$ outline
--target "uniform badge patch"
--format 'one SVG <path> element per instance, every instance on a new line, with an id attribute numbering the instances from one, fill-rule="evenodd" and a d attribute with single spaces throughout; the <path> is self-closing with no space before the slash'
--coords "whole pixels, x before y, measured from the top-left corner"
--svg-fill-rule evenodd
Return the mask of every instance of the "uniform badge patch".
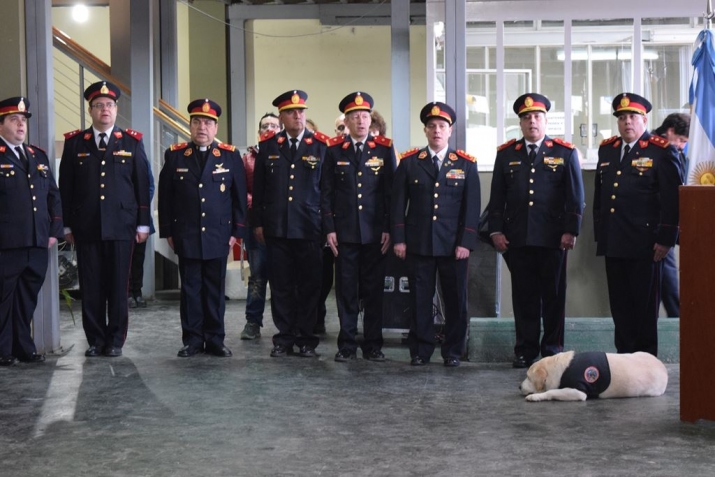
<path id="1" fill-rule="evenodd" d="M 373 168 L 378 168 L 382 167 L 384 163 L 383 159 L 377 157 L 373 157 L 366 162 L 366 167 Z"/>
<path id="2" fill-rule="evenodd" d="M 584 374 L 584 380 L 589 383 L 593 384 L 594 383 L 599 379 L 600 375 L 600 373 L 597 367 L 593 366 L 590 366 L 585 369 Z"/>
<path id="3" fill-rule="evenodd" d="M 185 150 L 184 155 L 184 156 L 188 157 L 189 156 L 193 153 L 192 148 L 189 148 Z"/>
<path id="4" fill-rule="evenodd" d="M 465 174 L 464 170 L 460 169 L 452 169 L 447 172 L 446 177 L 448 179 L 458 180 L 465 179 Z"/>
<path id="5" fill-rule="evenodd" d="M 212 149 L 212 154 L 216 157 L 220 157 L 221 154 L 219 150 L 217 149 Z"/>
<path id="6" fill-rule="evenodd" d="M 222 193 L 225 192 L 226 188 L 224 183 L 223 182 L 220 186 L 220 190 Z"/>
<path id="7" fill-rule="evenodd" d="M 315 169 L 316 166 L 319 162 L 319 158 L 311 155 L 312 156 L 304 156 L 303 155 L 302 160 L 306 165 L 311 167 L 311 169 Z"/>
<path id="8" fill-rule="evenodd" d="M 653 160 L 650 158 L 639 158 L 631 161 L 632 168 L 633 167 L 642 172 L 647 170 L 653 166 Z"/>
<path id="9" fill-rule="evenodd" d="M 427 153 L 426 151 L 422 151 L 418 156 L 418 159 L 423 159 L 427 157 Z"/>

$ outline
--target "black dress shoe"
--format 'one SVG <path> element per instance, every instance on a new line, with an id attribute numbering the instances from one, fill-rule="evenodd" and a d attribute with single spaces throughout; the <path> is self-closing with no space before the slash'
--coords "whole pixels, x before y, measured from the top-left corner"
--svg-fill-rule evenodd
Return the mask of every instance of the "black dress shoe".
<path id="1" fill-rule="evenodd" d="M 122 349 L 118 347 L 110 346 L 109 347 L 105 347 L 104 352 L 104 356 L 109 357 L 118 357 L 122 356 Z"/>
<path id="2" fill-rule="evenodd" d="M 12 366 L 16 364 L 16 360 L 15 357 L 11 356 L 4 356 L 0 357 L 0 366 Z"/>
<path id="3" fill-rule="evenodd" d="M 302 357 L 311 358 L 316 357 L 317 355 L 314 348 L 306 345 L 300 347 L 298 354 L 298 356 Z"/>
<path id="4" fill-rule="evenodd" d="M 356 358 L 356 353 L 348 350 L 340 350 L 335 356 L 334 360 L 337 362 L 346 362 L 350 360 L 355 360 Z"/>
<path id="5" fill-rule="evenodd" d="M 367 352 L 363 352 L 363 359 L 371 361 L 380 362 L 384 362 L 385 360 L 385 355 L 378 349 L 373 349 Z"/>
<path id="6" fill-rule="evenodd" d="M 87 357 L 97 357 L 101 356 L 102 352 L 102 348 L 100 347 L 95 346 L 91 346 L 86 350 L 85 355 Z"/>
<path id="7" fill-rule="evenodd" d="M 456 358 L 448 358 L 444 359 L 444 366 L 447 367 L 458 367 L 460 364 L 460 360 Z"/>
<path id="8" fill-rule="evenodd" d="M 183 347 L 182 347 L 177 354 L 178 357 L 187 358 L 185 357 L 190 357 L 203 352 L 203 348 L 199 347 L 187 345 Z"/>
<path id="9" fill-rule="evenodd" d="M 45 361 L 45 356 L 41 354 L 33 353 L 31 354 L 26 357 L 18 359 L 22 362 L 31 363 L 41 363 Z"/>
<path id="10" fill-rule="evenodd" d="M 516 356 L 512 364 L 513 368 L 527 368 L 531 366 L 535 360 L 526 358 L 522 355 L 518 356 Z"/>
<path id="11" fill-rule="evenodd" d="M 280 345 L 275 345 L 273 349 L 271 350 L 270 355 L 272 357 L 284 357 L 290 354 L 292 354 L 292 345 L 290 348 L 286 346 Z"/>
<path id="12" fill-rule="evenodd" d="M 210 346 L 212 347 L 207 346 L 206 352 L 212 355 L 220 357 L 232 357 L 232 353 L 230 349 L 223 345 L 219 346 L 221 347 L 215 346 Z"/>
<path id="13" fill-rule="evenodd" d="M 426 360 L 419 356 L 416 356 L 411 359 L 410 365 L 415 366 L 423 366 L 427 364 Z"/>

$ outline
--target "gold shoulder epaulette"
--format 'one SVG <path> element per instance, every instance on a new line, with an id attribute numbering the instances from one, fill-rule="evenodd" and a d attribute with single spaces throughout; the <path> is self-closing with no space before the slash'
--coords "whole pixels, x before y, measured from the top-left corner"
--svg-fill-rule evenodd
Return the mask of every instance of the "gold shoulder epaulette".
<path id="1" fill-rule="evenodd" d="M 140 132 L 132 129 L 125 129 L 126 133 L 137 140 L 141 140 L 143 136 L 143 133 Z"/>
<path id="2" fill-rule="evenodd" d="M 318 131 L 314 131 L 313 136 L 319 141 L 325 143 L 323 144 L 328 144 L 330 137 L 325 134 Z"/>
<path id="3" fill-rule="evenodd" d="M 79 129 L 73 131 L 65 133 L 64 134 L 65 139 L 69 139 L 81 133 L 82 131 Z"/>
<path id="4" fill-rule="evenodd" d="M 668 140 L 660 136 L 656 135 L 652 135 L 649 139 L 650 142 L 662 148 L 667 148 L 669 144 Z"/>
<path id="5" fill-rule="evenodd" d="M 570 149 L 574 149 L 575 148 L 574 144 L 571 143 L 559 138 L 554 138 L 553 141 L 565 147 Z"/>
<path id="6" fill-rule="evenodd" d="M 476 157 L 469 154 L 466 151 L 462 150 L 457 150 L 456 153 L 459 157 L 463 157 L 462 158 L 474 163 L 478 162 Z"/>
<path id="7" fill-rule="evenodd" d="M 173 151 L 181 150 L 186 148 L 187 146 L 188 148 L 188 142 L 185 142 L 181 143 L 173 144 L 170 146 L 170 150 Z"/>
<path id="8" fill-rule="evenodd" d="M 333 146 L 344 143 L 345 137 L 346 136 L 341 135 L 340 135 L 329 139 L 327 143 L 328 146 Z"/>
<path id="9" fill-rule="evenodd" d="M 508 147 L 517 142 L 517 140 L 515 139 L 511 139 L 511 140 L 499 146 L 498 145 L 497 152 L 498 152 Z"/>
<path id="10" fill-rule="evenodd" d="M 620 137 L 618 136 L 613 136 L 611 137 L 603 140 L 600 144 L 601 146 L 609 144 L 615 141 Z"/>
<path id="11" fill-rule="evenodd" d="M 419 151 L 419 148 L 415 148 L 408 150 L 400 154 L 400 159 L 403 159 L 407 157 L 411 156 L 415 154 Z"/>
<path id="12" fill-rule="evenodd" d="M 382 136 L 376 136 L 372 138 L 376 143 L 387 147 L 392 147 L 392 140 L 389 138 Z"/>
<path id="13" fill-rule="evenodd" d="M 276 131 L 274 130 L 272 130 L 265 133 L 260 136 L 259 142 L 262 142 L 271 138 L 275 136 L 276 135 Z"/>
<path id="14" fill-rule="evenodd" d="M 219 148 L 222 149 L 233 152 L 236 150 L 236 147 L 233 145 L 225 143 L 219 142 L 218 145 Z"/>

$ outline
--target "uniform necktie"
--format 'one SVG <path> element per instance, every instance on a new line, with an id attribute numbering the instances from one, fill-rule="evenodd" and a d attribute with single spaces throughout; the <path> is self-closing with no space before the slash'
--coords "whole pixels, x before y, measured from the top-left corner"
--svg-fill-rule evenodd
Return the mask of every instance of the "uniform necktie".
<path id="1" fill-rule="evenodd" d="M 290 141 L 291 141 L 291 145 L 290 149 L 291 153 L 291 158 L 294 158 L 296 154 L 297 150 L 297 145 L 298 139 L 296 138 L 291 138 Z"/>
<path id="2" fill-rule="evenodd" d="M 536 144 L 529 144 L 529 146 L 528 146 L 530 150 L 528 157 L 531 165 L 532 164 L 533 164 L 535 160 L 536 156 Z"/>
<path id="3" fill-rule="evenodd" d="M 100 133 L 99 135 L 100 139 L 99 144 L 99 149 L 102 150 L 106 150 L 107 146 L 106 137 L 106 133 Z"/>
<path id="4" fill-rule="evenodd" d="M 358 157 L 358 159 L 361 155 L 363 143 L 361 142 L 357 142 L 355 145 L 355 149 L 356 157 Z"/>
<path id="5" fill-rule="evenodd" d="M 621 161 L 623 161 L 629 153 L 631 149 L 630 145 L 626 145 L 624 148 L 623 157 L 622 155 Z"/>
<path id="6" fill-rule="evenodd" d="M 18 146 L 14 148 L 17 153 L 19 158 L 23 164 L 23 165 L 27 167 L 28 163 L 27 158 L 24 153 L 22 147 Z"/>
<path id="7" fill-rule="evenodd" d="M 438 174 L 439 172 L 440 165 L 439 162 L 439 157 L 436 155 L 434 155 L 432 159 L 433 161 L 435 173 Z"/>

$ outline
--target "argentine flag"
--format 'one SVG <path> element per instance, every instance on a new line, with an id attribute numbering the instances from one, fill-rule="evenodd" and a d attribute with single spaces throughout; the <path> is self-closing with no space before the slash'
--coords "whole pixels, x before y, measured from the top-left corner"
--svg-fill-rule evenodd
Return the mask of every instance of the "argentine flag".
<path id="1" fill-rule="evenodd" d="M 712 41 L 712 31 L 704 30 L 699 34 L 695 44 L 695 50 L 692 60 L 694 71 L 689 94 L 692 111 L 688 144 L 689 165 L 685 181 L 689 185 L 715 185 L 715 52 Z"/>

